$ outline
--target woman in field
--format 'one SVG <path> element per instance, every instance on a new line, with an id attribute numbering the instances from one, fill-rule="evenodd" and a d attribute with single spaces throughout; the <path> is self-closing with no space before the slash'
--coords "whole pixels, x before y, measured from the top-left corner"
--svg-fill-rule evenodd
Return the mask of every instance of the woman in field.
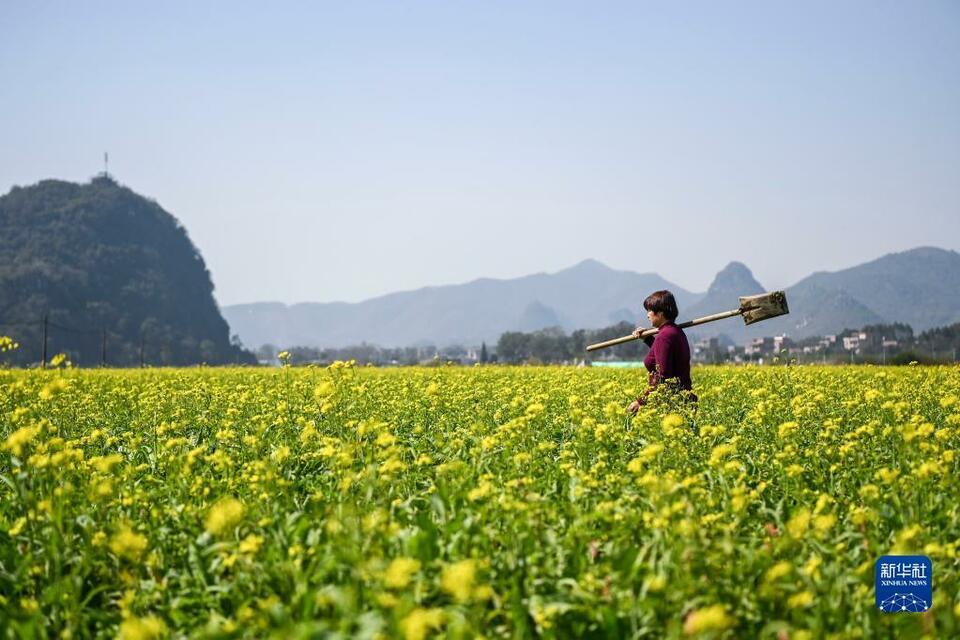
<path id="1" fill-rule="evenodd" d="M 636 413 L 640 406 L 644 405 L 649 394 L 662 383 L 667 383 L 671 389 L 680 393 L 686 398 L 695 402 L 697 398 L 692 392 L 692 384 L 690 376 L 690 351 L 687 339 L 683 331 L 675 323 L 678 313 L 678 308 L 673 294 L 665 289 L 653 293 L 642 303 L 652 327 L 659 329 L 657 335 L 644 338 L 645 343 L 651 348 L 644 361 L 648 372 L 648 389 L 629 406 L 631 413 Z M 638 336 L 644 329 L 639 327 L 634 334 Z"/>

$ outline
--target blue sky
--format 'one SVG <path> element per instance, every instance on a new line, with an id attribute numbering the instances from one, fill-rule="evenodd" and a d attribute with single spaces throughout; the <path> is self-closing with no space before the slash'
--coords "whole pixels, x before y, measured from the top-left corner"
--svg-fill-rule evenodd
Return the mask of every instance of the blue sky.
<path id="1" fill-rule="evenodd" d="M 4 3 L 0 17 L 0 192 L 49 177 L 85 181 L 101 169 L 106 150 L 116 179 L 158 202 L 181 220 L 208 262 L 219 302 L 358 300 L 395 290 L 560 269 L 590 256 L 622 270 L 655 271 L 689 290 L 702 290 L 729 260 L 742 260 L 768 288 L 787 286 L 814 270 L 833 270 L 922 244 L 960 249 L 960 2 L 875 2 L 597 3 L 526 2 L 189 3 Z"/>

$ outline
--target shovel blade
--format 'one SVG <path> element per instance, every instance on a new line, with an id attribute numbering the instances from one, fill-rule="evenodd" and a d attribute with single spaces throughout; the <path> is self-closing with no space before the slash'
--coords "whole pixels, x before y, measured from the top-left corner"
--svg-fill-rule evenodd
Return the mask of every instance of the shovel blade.
<path id="1" fill-rule="evenodd" d="M 784 291 L 775 291 L 757 295 L 740 297 L 740 309 L 745 325 L 749 325 L 760 321 L 790 313 Z"/>

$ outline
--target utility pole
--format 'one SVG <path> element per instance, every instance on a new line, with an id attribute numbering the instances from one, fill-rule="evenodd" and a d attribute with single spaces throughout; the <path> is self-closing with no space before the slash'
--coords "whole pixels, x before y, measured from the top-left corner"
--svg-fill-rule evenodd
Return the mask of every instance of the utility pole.
<path id="1" fill-rule="evenodd" d="M 886 343 L 885 336 L 882 336 L 881 341 L 882 339 L 882 364 L 885 365 L 886 355 Z"/>
<path id="2" fill-rule="evenodd" d="M 48 332 L 48 314 L 44 313 L 43 318 L 42 341 L 42 351 L 41 368 L 46 368 L 47 356 Z"/>
<path id="3" fill-rule="evenodd" d="M 101 367 L 106 367 L 106 359 L 107 339 L 106 330 L 105 327 L 102 331 L 101 357 Z"/>
<path id="4" fill-rule="evenodd" d="M 140 368 L 144 368 L 144 354 L 145 338 L 144 333 L 142 330 L 140 335 L 139 356 L 139 362 Z"/>

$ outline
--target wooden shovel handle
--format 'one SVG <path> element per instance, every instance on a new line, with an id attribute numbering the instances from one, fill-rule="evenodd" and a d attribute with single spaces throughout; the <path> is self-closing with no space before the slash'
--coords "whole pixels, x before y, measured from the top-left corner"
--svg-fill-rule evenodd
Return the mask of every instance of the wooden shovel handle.
<path id="1" fill-rule="evenodd" d="M 643 331 L 639 337 L 632 334 L 630 335 L 590 345 L 586 347 L 586 351 L 592 351 L 643 338 L 657 334 L 659 330 L 655 328 L 651 328 Z M 703 324 L 730 317 L 736 316 L 741 314 L 741 310 L 737 309 L 706 316 L 689 321 L 681 323 L 677 326 L 682 329 Z"/>
<path id="2" fill-rule="evenodd" d="M 586 351 L 592 351 L 628 342 L 657 334 L 659 330 L 654 328 L 644 330 L 639 338 L 632 334 L 628 336 L 621 337 L 598 343 L 593 344 L 586 347 Z"/>

